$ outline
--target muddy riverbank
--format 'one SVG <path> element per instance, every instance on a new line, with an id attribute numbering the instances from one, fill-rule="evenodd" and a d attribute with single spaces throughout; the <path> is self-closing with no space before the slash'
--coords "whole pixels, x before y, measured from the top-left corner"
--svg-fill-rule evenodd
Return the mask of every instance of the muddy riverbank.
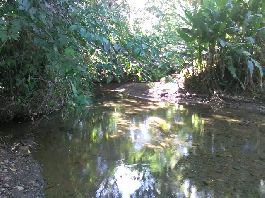
<path id="1" fill-rule="evenodd" d="M 38 162 L 33 159 L 31 152 L 35 144 L 31 139 L 24 139 L 15 142 L 9 145 L 0 144 L 0 197 L 5 198 L 5 197 L 12 198 L 24 198 L 40 198 L 44 197 L 44 190 L 43 192 L 44 185 L 44 181 L 41 175 L 41 168 Z"/>
<path id="2" fill-rule="evenodd" d="M 183 84 L 171 82 L 168 83 L 164 82 L 155 82 L 151 83 L 129 83 L 121 85 L 117 84 L 113 84 L 103 87 L 103 90 L 107 91 L 111 91 L 118 92 L 134 97 L 151 101 L 164 101 L 172 103 L 189 104 L 189 105 L 198 104 L 203 104 L 211 106 L 215 110 L 223 108 L 228 108 L 245 110 L 247 111 L 265 114 L 265 103 L 261 100 L 254 97 L 239 96 L 237 95 L 233 96 L 228 94 L 216 93 L 212 95 L 207 95 L 191 93 L 186 90 L 185 89 Z"/>

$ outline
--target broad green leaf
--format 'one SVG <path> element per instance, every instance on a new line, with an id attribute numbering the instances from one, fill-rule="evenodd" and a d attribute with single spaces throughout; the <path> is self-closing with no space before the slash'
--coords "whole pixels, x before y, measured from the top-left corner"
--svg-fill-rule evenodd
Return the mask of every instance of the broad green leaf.
<path id="1" fill-rule="evenodd" d="M 254 68 L 254 64 L 253 64 L 252 60 L 247 60 L 247 66 L 251 76 L 253 75 Z"/>
<path id="2" fill-rule="evenodd" d="M 19 34 L 21 30 L 21 21 L 18 19 L 16 19 L 12 21 L 11 24 L 12 24 L 10 30 L 9 29 L 9 34 L 8 36 L 12 39 L 17 40 L 19 36 Z"/>
<path id="3" fill-rule="evenodd" d="M 92 49 L 89 51 L 90 55 L 93 55 L 95 53 L 96 49 Z"/>
<path id="4" fill-rule="evenodd" d="M 82 27 L 80 30 L 80 35 L 84 38 L 86 38 L 87 34 L 87 31 Z"/>
<path id="5" fill-rule="evenodd" d="M 116 52 L 119 52 L 121 50 L 121 46 L 117 44 L 114 44 L 113 47 Z"/>
<path id="6" fill-rule="evenodd" d="M 72 91 L 75 97 L 77 97 L 78 96 L 76 87 L 75 86 L 72 82 L 70 82 L 72 89 Z"/>
<path id="7" fill-rule="evenodd" d="M 109 41 L 107 38 L 103 37 L 103 41 L 104 43 L 108 43 Z"/>
<path id="8" fill-rule="evenodd" d="M 250 44 L 255 44 L 255 38 L 251 37 L 246 37 L 246 41 Z"/>
<path id="9" fill-rule="evenodd" d="M 0 38 L 2 42 L 4 42 L 8 40 L 8 35 L 7 31 L 2 29 L 2 31 L 0 28 Z"/>
<path id="10" fill-rule="evenodd" d="M 134 54 L 138 56 L 139 54 L 140 56 L 141 50 L 140 48 L 139 48 L 135 48 L 134 50 Z"/>
<path id="11" fill-rule="evenodd" d="M 228 67 L 229 72 L 232 74 L 233 78 L 237 79 L 236 70 L 236 69 L 231 63 Z"/>
<path id="12" fill-rule="evenodd" d="M 254 63 L 255 67 L 257 67 L 259 70 L 260 76 L 263 77 L 264 73 L 263 72 L 263 68 L 258 61 L 257 61 L 253 59 L 250 60 Z"/>
<path id="13" fill-rule="evenodd" d="M 36 18 L 35 17 L 36 12 L 37 14 L 37 9 L 33 7 L 29 9 L 29 13 L 32 19 Z"/>
<path id="14" fill-rule="evenodd" d="M 108 84 L 113 80 L 113 76 L 111 75 L 110 74 L 107 78 L 107 84 Z"/>
<path id="15" fill-rule="evenodd" d="M 149 47 L 145 44 L 142 44 L 142 49 L 147 49 Z"/>
<path id="16" fill-rule="evenodd" d="M 19 4 L 19 9 L 24 10 L 29 10 L 29 9 L 31 6 L 31 4 L 29 0 L 18 0 Z"/>
<path id="17" fill-rule="evenodd" d="M 70 49 L 69 47 L 65 49 L 64 53 L 66 56 L 70 56 L 71 57 L 75 56 L 75 50 L 71 48 Z"/>
<path id="18" fill-rule="evenodd" d="M 109 52 L 110 50 L 110 43 L 108 42 L 104 43 L 103 44 L 103 48 L 105 52 Z"/>
<path id="19" fill-rule="evenodd" d="M 83 95 L 78 95 L 76 99 L 79 105 L 87 105 L 91 103 L 91 99 L 88 98 L 90 97 Z"/>
<path id="20" fill-rule="evenodd" d="M 251 59 L 256 67 L 259 69 L 260 79 L 260 86 L 262 89 L 263 85 L 263 79 L 262 79 L 264 75 L 264 71 L 265 69 L 261 66 L 259 62 L 253 59 Z"/>
<path id="21" fill-rule="evenodd" d="M 244 56 L 249 57 L 252 55 L 247 51 L 243 50 L 242 53 Z"/>
<path id="22" fill-rule="evenodd" d="M 192 37 L 191 37 L 186 33 L 180 30 L 179 29 L 178 34 L 180 37 L 181 38 L 186 42 L 191 42 L 193 40 Z"/>
<path id="23" fill-rule="evenodd" d="M 69 29 L 72 31 L 78 30 L 79 29 L 79 25 L 71 25 Z"/>
<path id="24" fill-rule="evenodd" d="M 258 31 L 265 30 L 265 27 L 260 27 L 262 28 L 257 29 Z"/>
<path id="25" fill-rule="evenodd" d="M 219 42 L 222 47 L 225 47 L 226 45 L 226 41 L 225 41 L 221 39 L 219 39 Z"/>

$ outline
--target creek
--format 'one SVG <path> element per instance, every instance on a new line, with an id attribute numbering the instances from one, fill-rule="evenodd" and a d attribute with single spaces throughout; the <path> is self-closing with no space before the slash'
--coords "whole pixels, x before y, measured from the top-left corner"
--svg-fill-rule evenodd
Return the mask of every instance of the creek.
<path id="1" fill-rule="evenodd" d="M 229 109 L 223 109 L 215 111 L 208 107 L 199 105 L 189 105 L 171 104 L 145 101 L 123 96 L 114 95 L 100 98 L 92 106 L 87 108 L 84 113 L 69 115 L 65 119 L 60 115 L 54 115 L 42 121 L 34 130 L 35 140 L 39 145 L 33 153 L 34 158 L 42 164 L 42 173 L 46 183 L 45 193 L 47 197 L 182 197 L 265 197 L 265 148 L 263 144 L 265 140 L 265 119 L 264 115 Z M 23 130 L 27 130 L 26 126 Z"/>

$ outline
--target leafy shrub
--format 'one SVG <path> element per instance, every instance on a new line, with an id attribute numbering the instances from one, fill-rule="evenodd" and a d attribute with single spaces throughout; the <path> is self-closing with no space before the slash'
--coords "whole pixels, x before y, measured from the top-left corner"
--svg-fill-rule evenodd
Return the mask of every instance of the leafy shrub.
<path id="1" fill-rule="evenodd" d="M 234 86 L 234 80 L 236 80 L 244 90 L 248 89 L 253 90 L 257 85 L 262 88 L 263 67 L 261 64 L 264 58 L 261 52 L 264 47 L 260 40 L 265 35 L 264 26 L 264 3 L 260 0 L 254 0 L 246 1 L 240 0 L 226 1 L 205 1 L 196 9 L 185 9 L 184 26 L 178 30 L 179 36 L 184 40 L 187 45 L 187 51 L 193 51 L 190 57 L 193 62 L 193 66 L 197 68 L 199 71 L 206 70 L 203 81 L 211 87 L 220 88 Z"/>

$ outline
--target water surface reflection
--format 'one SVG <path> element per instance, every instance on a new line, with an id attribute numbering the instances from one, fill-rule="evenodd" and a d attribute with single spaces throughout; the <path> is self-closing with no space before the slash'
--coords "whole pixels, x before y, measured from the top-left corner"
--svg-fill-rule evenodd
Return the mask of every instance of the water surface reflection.
<path id="1" fill-rule="evenodd" d="M 265 196 L 265 148 L 261 145 L 265 140 L 264 116 L 240 112 L 233 112 L 226 110 L 214 112 L 206 108 L 197 106 L 193 107 L 185 107 L 181 105 L 169 105 L 162 103 L 150 103 L 127 98 L 107 99 L 88 109 L 87 115 L 80 118 L 72 117 L 66 120 L 55 117 L 51 120 L 43 122 L 38 129 L 40 148 L 34 155 L 43 165 L 43 173 L 48 184 L 46 190 L 47 197 L 157 197 L 217 197 L 222 196 L 233 197 L 237 196 L 252 197 Z"/>

